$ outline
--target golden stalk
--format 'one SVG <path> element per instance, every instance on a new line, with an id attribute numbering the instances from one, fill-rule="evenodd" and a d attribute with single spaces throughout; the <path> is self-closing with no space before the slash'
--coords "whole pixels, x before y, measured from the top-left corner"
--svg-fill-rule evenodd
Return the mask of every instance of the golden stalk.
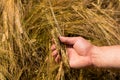
<path id="1" fill-rule="evenodd" d="M 67 67 L 69 69 L 70 68 L 69 65 L 68 58 L 66 54 L 65 45 L 60 42 L 59 37 L 62 36 L 62 32 L 56 18 L 52 7 L 51 1 L 49 0 L 49 3 L 52 15 L 56 25 L 56 27 L 54 26 L 52 26 L 53 28 L 51 32 L 52 37 L 55 43 L 58 53 L 61 57 L 62 59 L 60 63 L 60 64 L 56 78 L 56 80 L 64 80 L 64 67 Z"/>
<path id="2" fill-rule="evenodd" d="M 57 49 L 60 56 L 61 54 L 62 60 L 66 67 L 67 65 L 68 69 L 69 67 L 68 59 L 66 55 L 65 47 L 61 42 L 60 44 L 59 37 L 62 36 L 62 33 L 59 25 L 56 18 L 53 10 L 52 7 L 50 0 L 49 1 L 49 3 L 52 15 L 56 24 L 56 27 L 53 27 L 53 29 L 51 33 L 54 40 L 55 42 L 56 47 L 57 45 Z"/>

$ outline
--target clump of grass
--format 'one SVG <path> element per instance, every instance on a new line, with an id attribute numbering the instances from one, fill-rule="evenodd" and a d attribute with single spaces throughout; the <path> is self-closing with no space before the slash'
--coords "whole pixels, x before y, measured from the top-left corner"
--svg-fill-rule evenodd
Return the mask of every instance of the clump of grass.
<path id="1" fill-rule="evenodd" d="M 2 9 L 1 18 L 2 22 L 1 23 L 1 30 L 2 28 L 1 34 L 2 32 L 0 43 L 1 56 L 0 57 L 1 62 L 0 64 L 1 70 L 0 68 L 1 75 L 2 73 L 4 77 L 9 80 L 17 80 L 22 79 L 20 78 L 24 75 L 25 78 L 26 74 L 26 73 L 23 72 L 25 71 L 29 73 L 27 75 L 31 75 L 29 74 L 30 70 L 29 72 L 30 67 L 31 59 L 32 58 L 34 57 L 31 55 L 36 53 L 34 47 L 30 41 L 30 40 L 27 34 L 24 30 L 24 28 L 22 24 L 22 6 L 21 1 L 9 0 L 1 0 L 1 4 L 3 4 L 0 6 L 4 7 Z"/>

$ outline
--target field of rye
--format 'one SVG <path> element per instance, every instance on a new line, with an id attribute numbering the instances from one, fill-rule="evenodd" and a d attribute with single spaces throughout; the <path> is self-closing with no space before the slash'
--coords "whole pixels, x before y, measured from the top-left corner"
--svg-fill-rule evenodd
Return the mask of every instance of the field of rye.
<path id="1" fill-rule="evenodd" d="M 118 69 L 106 69 L 91 67 L 93 68 L 71 69 L 69 66 L 67 60 L 66 54 L 64 49 L 64 45 L 60 45 L 58 38 L 59 35 L 70 36 L 81 36 L 88 40 L 92 43 L 98 46 L 120 44 L 120 0 L 0 0 L 0 80 L 120 80 L 119 75 L 120 77 L 120 73 Z M 61 60 L 60 64 L 56 64 L 51 55 L 51 51 L 50 49 L 52 42 L 52 38 L 55 40 L 58 48 L 61 52 L 62 58 L 62 62 Z"/>

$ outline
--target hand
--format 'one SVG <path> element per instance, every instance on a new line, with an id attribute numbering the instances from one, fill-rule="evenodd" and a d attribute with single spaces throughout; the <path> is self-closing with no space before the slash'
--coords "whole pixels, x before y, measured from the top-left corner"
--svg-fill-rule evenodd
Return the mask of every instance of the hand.
<path id="1" fill-rule="evenodd" d="M 93 45 L 89 42 L 83 38 L 81 37 L 59 37 L 60 41 L 65 44 L 66 44 L 67 47 L 66 50 L 68 56 L 69 62 L 71 68 L 78 68 L 85 67 L 91 65 L 92 65 L 92 61 L 91 57 L 92 53 L 92 48 L 93 50 L 94 45 Z M 53 44 L 51 48 L 52 52 L 52 56 L 54 57 L 56 62 L 59 62 L 61 57 L 58 55 L 55 44 Z"/>

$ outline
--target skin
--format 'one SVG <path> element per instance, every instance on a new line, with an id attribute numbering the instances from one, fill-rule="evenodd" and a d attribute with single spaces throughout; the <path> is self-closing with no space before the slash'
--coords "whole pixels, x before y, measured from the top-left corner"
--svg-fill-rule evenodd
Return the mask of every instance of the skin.
<path id="1" fill-rule="evenodd" d="M 66 50 L 69 61 L 70 67 L 73 68 L 80 68 L 90 66 L 92 65 L 97 67 L 110 68 L 120 68 L 120 47 L 119 45 L 111 46 L 101 46 L 103 47 L 96 46 L 92 44 L 83 38 L 81 37 L 59 37 L 60 41 L 66 45 L 67 46 Z M 56 48 L 55 44 L 53 42 L 53 45 L 51 47 L 52 52 L 52 56 L 53 56 L 56 62 L 59 62 L 61 58 L 58 54 Z"/>

